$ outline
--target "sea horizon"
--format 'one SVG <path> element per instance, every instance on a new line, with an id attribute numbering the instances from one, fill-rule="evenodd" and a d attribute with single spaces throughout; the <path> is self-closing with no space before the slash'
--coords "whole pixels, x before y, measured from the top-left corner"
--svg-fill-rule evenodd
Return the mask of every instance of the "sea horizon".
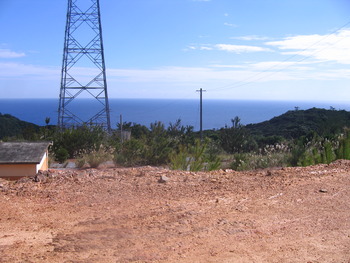
<path id="1" fill-rule="evenodd" d="M 350 111 L 350 103 L 343 101 L 291 101 L 269 100 L 243 100 L 221 99 L 203 99 L 203 129 L 207 130 L 214 129 L 219 129 L 226 126 L 231 126 L 231 120 L 238 115 L 243 125 L 267 121 L 288 111 L 297 109 L 302 110 L 306 110 L 312 108 L 318 108 Z M 171 99 L 149 98 L 145 99 L 139 98 L 110 98 L 109 100 L 112 129 L 115 129 L 120 120 L 121 115 L 123 122 L 128 122 L 140 124 L 149 127 L 151 123 L 158 121 L 162 122 L 166 126 L 180 119 L 183 126 L 189 125 L 194 127 L 194 130 L 199 130 L 200 120 L 200 108 L 199 99 Z M 0 114 L 10 114 L 24 121 L 30 122 L 38 125 L 45 126 L 45 118 L 50 117 L 50 124 L 56 125 L 58 117 L 58 107 L 59 99 L 55 98 L 10 98 L 6 99 L 0 99 Z M 101 104 L 95 105 L 96 100 L 87 98 L 74 99 L 73 109 L 83 120 L 87 119 L 92 115 L 97 112 L 97 106 L 101 107 Z"/>

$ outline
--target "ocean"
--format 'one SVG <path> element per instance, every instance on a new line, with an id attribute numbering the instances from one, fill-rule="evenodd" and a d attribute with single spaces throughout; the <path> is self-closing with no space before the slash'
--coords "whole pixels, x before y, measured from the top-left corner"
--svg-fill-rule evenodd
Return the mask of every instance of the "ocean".
<path id="1" fill-rule="evenodd" d="M 317 102 L 295 101 L 258 101 L 236 100 L 203 100 L 203 129 L 219 129 L 226 125 L 231 126 L 231 119 L 237 116 L 241 119 L 241 124 L 259 123 L 280 115 L 290 110 L 300 109 L 305 110 L 314 107 L 328 109 L 333 108 L 337 110 L 350 110 L 350 103 L 342 102 Z M 155 121 L 161 121 L 167 126 L 180 118 L 183 126 L 193 125 L 195 130 L 199 130 L 200 126 L 200 109 L 199 100 L 187 99 L 189 100 L 163 99 L 109 99 L 111 114 L 111 123 L 113 129 L 119 123 L 121 114 L 123 122 L 131 122 L 148 126 Z M 40 125 L 45 125 L 45 118 L 50 117 L 50 124 L 57 125 L 58 111 L 58 99 L 0 99 L 0 113 L 5 114 L 10 114 L 22 120 Z M 74 103 L 76 116 L 82 116 L 82 119 L 87 120 L 97 112 L 98 108 L 94 107 L 96 100 L 84 99 L 75 99 Z"/>

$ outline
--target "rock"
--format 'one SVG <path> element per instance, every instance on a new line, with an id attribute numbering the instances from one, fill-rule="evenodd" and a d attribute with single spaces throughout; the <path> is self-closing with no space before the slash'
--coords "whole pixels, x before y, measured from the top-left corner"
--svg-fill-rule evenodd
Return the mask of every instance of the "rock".
<path id="1" fill-rule="evenodd" d="M 266 176 L 279 176 L 280 174 L 280 169 L 271 169 L 266 172 Z"/>
<path id="2" fill-rule="evenodd" d="M 33 179 L 34 182 L 46 182 L 48 178 L 48 177 L 43 174 L 40 173 L 36 175 Z"/>
<path id="3" fill-rule="evenodd" d="M 10 188 L 6 185 L 0 183 L 0 192 L 7 192 L 9 189 Z"/>
<path id="4" fill-rule="evenodd" d="M 135 175 L 137 176 L 135 177 L 142 177 L 146 176 L 146 172 L 145 171 L 141 171 Z"/>
<path id="5" fill-rule="evenodd" d="M 49 172 L 50 171 L 44 170 L 39 170 L 37 174 L 37 175 L 41 174 L 40 175 L 48 176 Z"/>
<path id="6" fill-rule="evenodd" d="M 319 192 L 324 193 L 326 193 L 329 192 L 325 189 L 320 189 Z"/>
<path id="7" fill-rule="evenodd" d="M 22 177 L 17 180 L 16 181 L 17 184 L 27 183 L 34 180 L 34 178 L 24 177 Z"/>
<path id="8" fill-rule="evenodd" d="M 167 177 L 163 175 L 161 176 L 160 177 L 158 181 L 160 183 L 167 183 L 170 179 Z"/>

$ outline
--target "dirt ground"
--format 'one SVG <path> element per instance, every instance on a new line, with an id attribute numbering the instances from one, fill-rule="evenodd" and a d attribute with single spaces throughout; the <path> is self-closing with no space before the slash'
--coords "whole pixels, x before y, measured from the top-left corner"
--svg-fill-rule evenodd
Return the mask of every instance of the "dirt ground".
<path id="1" fill-rule="evenodd" d="M 76 170 L 72 169 L 50 170 L 48 174 L 29 179 L 22 179 L 17 182 L 0 181 L 0 262 L 65 262 L 69 263 L 96 262 L 291 262 L 315 263 L 320 262 L 350 262 L 350 162 L 342 160 L 331 164 L 302 168 L 289 168 L 244 172 L 226 170 L 192 173 L 152 167 L 128 168 L 111 168 Z"/>

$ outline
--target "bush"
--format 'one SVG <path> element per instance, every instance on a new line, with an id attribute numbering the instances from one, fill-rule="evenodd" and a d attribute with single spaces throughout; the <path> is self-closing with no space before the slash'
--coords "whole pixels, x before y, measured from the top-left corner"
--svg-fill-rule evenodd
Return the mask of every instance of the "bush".
<path id="1" fill-rule="evenodd" d="M 340 141 L 339 143 L 339 138 L 334 138 L 330 139 L 321 137 L 314 133 L 313 134 L 299 138 L 293 148 L 291 157 L 290 162 L 292 166 L 305 166 L 314 165 L 322 163 L 328 164 L 340 157 L 342 157 L 342 153 L 344 153 L 343 145 L 345 145 Z"/>
<path id="2" fill-rule="evenodd" d="M 345 159 L 349 160 L 350 158 L 350 132 L 347 128 L 345 131 L 345 134 L 341 134 L 338 138 L 338 147 L 336 150 L 336 157 L 339 159 Z"/>
<path id="3" fill-rule="evenodd" d="M 59 163 L 63 163 L 68 159 L 69 155 L 68 151 L 64 148 L 60 147 L 62 148 L 58 148 L 58 149 L 55 153 L 55 160 L 59 162 Z"/>
<path id="4" fill-rule="evenodd" d="M 137 139 L 131 139 L 129 140 L 120 145 L 118 145 L 114 155 L 114 163 L 128 166 L 139 165 L 145 163 L 144 156 L 144 150 L 145 146 L 143 142 Z"/>
<path id="5" fill-rule="evenodd" d="M 323 146 L 323 150 L 322 157 L 323 157 L 322 159 L 323 163 L 329 164 L 330 163 L 336 159 L 336 156 L 333 150 L 333 148 L 331 143 L 332 142 L 326 141 Z"/>
<path id="6" fill-rule="evenodd" d="M 231 120 L 232 124 L 232 127 L 224 126 L 226 127 L 219 130 L 219 135 L 222 149 L 229 153 L 240 153 L 249 152 L 257 150 L 258 146 L 255 140 L 248 130 L 240 122 L 240 118 L 236 117 Z"/>
<path id="7" fill-rule="evenodd" d="M 284 144 L 277 144 L 275 145 L 268 145 L 263 149 L 261 149 L 259 153 L 247 153 L 235 154 L 231 163 L 230 168 L 236 170 L 240 171 L 247 170 L 262 169 L 272 167 L 284 167 L 289 165 L 289 161 L 291 157 L 291 153 L 289 147 Z"/>
<path id="8" fill-rule="evenodd" d="M 101 164 L 107 161 L 113 160 L 112 153 L 109 148 L 104 146 L 100 146 L 98 150 L 90 150 L 92 151 L 82 153 L 80 157 L 77 159 L 76 163 L 77 167 L 81 168 L 86 164 L 87 164 L 92 168 L 96 168 Z"/>
<path id="9" fill-rule="evenodd" d="M 83 126 L 79 127 L 75 127 L 62 131 L 58 130 L 54 136 L 53 141 L 53 148 L 54 154 L 60 148 L 65 148 L 68 153 L 70 158 L 75 158 L 81 151 L 89 152 L 96 149 L 96 145 L 100 145 L 104 143 L 107 139 L 107 135 L 105 131 L 101 127 L 97 126 Z"/>
<path id="10" fill-rule="evenodd" d="M 173 152 L 170 156 L 170 165 L 171 169 L 178 170 L 187 170 L 194 171 L 207 170 L 209 171 L 218 169 L 221 165 L 220 159 L 212 154 L 208 154 L 208 141 L 202 143 L 197 139 L 193 145 L 189 144 L 188 146 L 180 145 L 177 151 L 173 151 Z"/>
<path id="11" fill-rule="evenodd" d="M 144 153 L 144 159 L 147 164 L 154 165 L 160 165 L 168 163 L 170 159 L 170 155 L 174 147 L 174 143 L 170 136 L 167 133 L 167 131 L 164 126 L 161 122 L 155 122 L 150 125 L 150 132 L 148 136 L 144 140 L 145 144 Z"/>

